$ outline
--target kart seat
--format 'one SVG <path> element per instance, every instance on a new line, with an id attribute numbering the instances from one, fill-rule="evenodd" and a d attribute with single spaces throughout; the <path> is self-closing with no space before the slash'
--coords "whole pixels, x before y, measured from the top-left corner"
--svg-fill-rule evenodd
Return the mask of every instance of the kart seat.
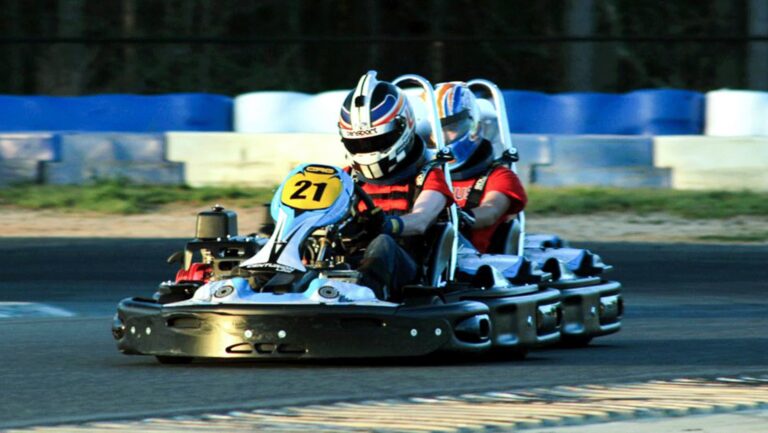
<path id="1" fill-rule="evenodd" d="M 488 253 L 495 254 L 518 255 L 522 252 L 518 252 L 519 241 L 522 231 L 522 226 L 518 218 L 514 218 L 499 225 L 493 234 L 491 243 L 488 250 Z"/>
<path id="2" fill-rule="evenodd" d="M 439 286 L 446 281 L 446 272 L 450 264 L 453 244 L 455 236 L 451 222 L 438 222 L 431 227 L 427 232 L 426 238 L 431 240 L 427 247 L 427 255 L 425 280 L 425 284 L 435 287 Z"/>

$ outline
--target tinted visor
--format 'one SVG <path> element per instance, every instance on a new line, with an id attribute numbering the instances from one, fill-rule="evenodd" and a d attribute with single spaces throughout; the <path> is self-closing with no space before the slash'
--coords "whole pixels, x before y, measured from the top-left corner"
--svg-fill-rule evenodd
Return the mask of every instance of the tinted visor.
<path id="1" fill-rule="evenodd" d="M 361 138 L 342 138 L 342 142 L 349 153 L 356 154 L 380 152 L 388 149 L 397 142 L 403 132 L 399 128 L 392 131 L 376 136 Z"/>
<path id="2" fill-rule="evenodd" d="M 463 111 L 450 116 L 449 116 L 441 120 L 444 139 L 446 144 L 450 144 L 465 136 L 470 131 L 472 124 L 472 119 L 470 116 L 468 111 Z"/>

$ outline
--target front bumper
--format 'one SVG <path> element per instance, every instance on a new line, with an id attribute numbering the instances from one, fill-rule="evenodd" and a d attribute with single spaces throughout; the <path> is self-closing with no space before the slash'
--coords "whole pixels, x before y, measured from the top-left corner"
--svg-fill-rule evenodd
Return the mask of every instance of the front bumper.
<path id="1" fill-rule="evenodd" d="M 619 282 L 585 278 L 568 283 L 554 284 L 549 287 L 560 289 L 563 314 L 563 321 L 561 329 L 563 340 L 576 340 L 587 341 L 592 338 L 614 333 L 620 330 L 624 308 L 621 290 L 622 286 Z"/>
<path id="2" fill-rule="evenodd" d="M 481 292 L 475 292 L 475 296 L 467 296 L 461 298 L 482 302 L 488 306 L 493 327 L 491 335 L 494 349 L 505 350 L 525 350 L 555 343 L 560 340 L 560 331 L 562 315 L 559 291 L 554 289 L 542 289 L 529 294 L 506 297 L 493 297 L 493 291 Z"/>
<path id="3" fill-rule="evenodd" d="M 127 354 L 153 355 L 163 357 L 285 359 L 301 359 L 421 356 L 441 351 L 464 352 L 477 352 L 489 349 L 492 344 L 490 336 L 491 326 L 490 311 L 484 303 L 470 301 L 415 307 L 387 307 L 323 305 L 214 305 L 167 307 L 149 300 L 129 298 L 120 302 L 112 329 L 119 350 Z"/>

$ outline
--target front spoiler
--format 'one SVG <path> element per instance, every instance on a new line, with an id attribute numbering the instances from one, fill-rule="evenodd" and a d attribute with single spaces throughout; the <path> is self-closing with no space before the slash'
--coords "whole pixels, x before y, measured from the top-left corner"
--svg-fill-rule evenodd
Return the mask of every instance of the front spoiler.
<path id="1" fill-rule="evenodd" d="M 494 350 L 516 350 L 542 347 L 559 341 L 562 315 L 559 290 L 544 288 L 528 294 L 510 297 L 494 296 L 494 291 L 474 291 L 461 297 L 462 300 L 473 300 L 486 304 L 489 310 L 493 328 L 491 334 Z"/>
<path id="2" fill-rule="evenodd" d="M 489 310 L 483 303 L 469 301 L 449 304 L 414 307 L 393 307 L 306 305 L 213 305 L 169 307 L 147 300 L 129 298 L 120 302 L 113 329 L 119 350 L 127 354 L 139 354 L 169 357 L 294 359 L 319 358 L 399 357 L 420 356 L 440 351 L 477 352 L 491 347 Z"/>

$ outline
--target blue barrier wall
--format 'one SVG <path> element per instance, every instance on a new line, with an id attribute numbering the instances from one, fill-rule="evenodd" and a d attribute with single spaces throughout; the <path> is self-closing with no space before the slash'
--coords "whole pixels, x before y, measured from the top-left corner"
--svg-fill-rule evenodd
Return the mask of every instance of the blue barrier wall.
<path id="1" fill-rule="evenodd" d="M 134 132 L 196 131 L 232 131 L 232 98 L 220 95 L 204 94 L 176 94 L 149 96 L 113 94 L 73 97 L 17 96 L 0 96 L 0 131 L 87 131 Z"/>
<path id="2" fill-rule="evenodd" d="M 598 134 L 621 135 L 676 135 L 699 134 L 703 133 L 704 103 L 704 94 L 682 90 L 641 90 L 624 94 L 588 93 L 573 93 L 551 94 L 527 91 L 507 90 L 504 94 L 511 132 L 516 133 L 549 134 Z"/>

